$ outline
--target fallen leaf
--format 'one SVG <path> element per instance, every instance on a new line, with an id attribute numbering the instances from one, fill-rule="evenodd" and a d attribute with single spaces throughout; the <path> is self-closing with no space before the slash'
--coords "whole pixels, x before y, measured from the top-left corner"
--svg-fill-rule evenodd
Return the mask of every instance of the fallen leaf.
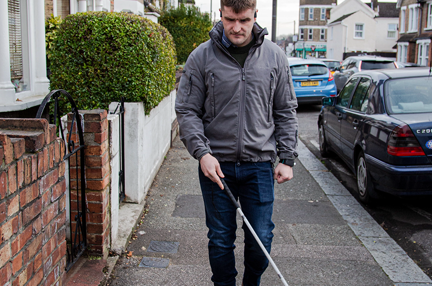
<path id="1" fill-rule="evenodd" d="M 131 257 L 133 252 L 134 251 L 130 251 L 127 253 L 127 257 Z"/>

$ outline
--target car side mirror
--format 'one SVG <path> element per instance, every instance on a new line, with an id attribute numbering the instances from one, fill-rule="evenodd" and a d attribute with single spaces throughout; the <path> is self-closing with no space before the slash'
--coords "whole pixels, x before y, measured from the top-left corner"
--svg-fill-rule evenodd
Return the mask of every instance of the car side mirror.
<path id="1" fill-rule="evenodd" d="M 322 105 L 325 106 L 333 106 L 335 102 L 336 98 L 337 97 L 326 97 L 322 98 Z"/>

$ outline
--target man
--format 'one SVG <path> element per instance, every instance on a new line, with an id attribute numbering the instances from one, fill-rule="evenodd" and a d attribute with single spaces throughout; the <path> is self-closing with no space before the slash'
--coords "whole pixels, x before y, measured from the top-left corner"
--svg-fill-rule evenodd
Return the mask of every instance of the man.
<path id="1" fill-rule="evenodd" d="M 236 199 L 239 199 L 243 211 L 265 247 L 270 253 L 274 225 L 271 219 L 274 199 L 274 178 L 279 184 L 289 180 L 293 177 L 292 167 L 296 156 L 297 134 L 298 126 L 295 109 L 297 105 L 287 59 L 281 49 L 264 38 L 268 31 L 256 24 L 256 0 L 221 0 L 221 20 L 209 33 L 211 39 L 201 45 L 191 53 L 186 63 L 180 83 L 176 103 L 176 109 L 180 130 L 180 137 L 192 156 L 199 161 L 199 178 L 205 206 L 209 243 L 209 256 L 214 285 L 235 285 L 237 272 L 235 267 L 234 246 L 236 235 L 236 210 L 225 193 L 220 178 L 224 178 Z M 268 266 L 268 260 L 248 229 L 243 225 L 245 236 L 243 286 L 259 285 L 262 274 Z M 273 164 L 278 156 L 281 161 L 273 171 Z"/>

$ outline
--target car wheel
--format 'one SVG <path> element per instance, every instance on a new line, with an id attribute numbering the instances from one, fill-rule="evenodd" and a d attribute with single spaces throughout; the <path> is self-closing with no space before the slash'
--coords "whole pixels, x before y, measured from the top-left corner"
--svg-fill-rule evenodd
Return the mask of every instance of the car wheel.
<path id="1" fill-rule="evenodd" d="M 364 153 L 359 153 L 356 166 L 356 172 L 358 192 L 359 198 L 362 202 L 370 204 L 374 202 L 378 198 L 374 188 L 370 173 L 369 173 L 365 159 Z"/>
<path id="2" fill-rule="evenodd" d="M 325 157 L 329 156 L 328 146 L 326 140 L 325 133 L 323 125 L 323 123 L 321 120 L 319 127 L 319 151 L 320 149 L 321 156 Z"/>

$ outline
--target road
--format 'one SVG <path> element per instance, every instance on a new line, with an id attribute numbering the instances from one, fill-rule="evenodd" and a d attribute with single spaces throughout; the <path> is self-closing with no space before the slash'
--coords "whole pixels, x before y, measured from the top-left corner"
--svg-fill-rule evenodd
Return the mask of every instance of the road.
<path id="1" fill-rule="evenodd" d="M 382 199 L 377 204 L 372 206 L 361 203 L 368 212 L 407 253 L 431 279 L 432 277 L 432 198 L 428 197 L 412 198 L 401 198 L 388 195 L 384 195 Z M 318 115 L 321 108 L 321 105 L 301 105 L 297 110 L 299 121 L 299 136 L 302 141 L 316 157 L 323 161 L 328 169 L 334 174 L 353 195 L 357 199 L 357 190 L 355 177 L 337 156 L 333 155 L 328 158 L 322 158 L 319 152 L 317 122 Z"/>

